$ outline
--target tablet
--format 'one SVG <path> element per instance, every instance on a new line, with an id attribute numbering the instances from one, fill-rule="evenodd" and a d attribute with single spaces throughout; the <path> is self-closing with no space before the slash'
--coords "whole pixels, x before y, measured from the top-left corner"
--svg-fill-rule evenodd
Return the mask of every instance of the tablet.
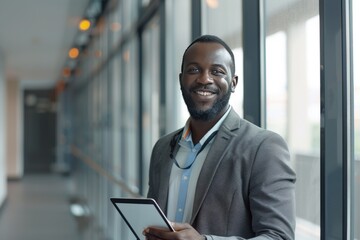
<path id="1" fill-rule="evenodd" d="M 154 199 L 148 198 L 110 198 L 111 201 L 124 220 L 135 236 L 138 240 L 146 238 L 142 233 L 144 229 L 150 226 L 157 227 L 166 228 L 170 230 L 170 231 L 174 231 L 169 220 L 166 217 Z"/>

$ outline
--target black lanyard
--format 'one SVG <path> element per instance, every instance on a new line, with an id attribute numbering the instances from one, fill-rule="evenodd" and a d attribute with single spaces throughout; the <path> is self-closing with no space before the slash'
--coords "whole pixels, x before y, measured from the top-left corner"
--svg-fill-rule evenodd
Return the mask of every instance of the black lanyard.
<path id="1" fill-rule="evenodd" d="M 197 157 L 204 149 L 213 138 L 214 138 L 218 131 L 214 131 L 207 139 L 201 147 L 199 151 L 197 153 L 194 159 L 189 165 L 185 167 L 181 167 L 178 163 L 173 154 L 176 146 L 176 144 L 177 146 L 182 135 L 183 129 L 178 133 L 176 134 L 170 143 L 171 148 L 170 157 L 174 162 L 177 167 L 183 170 L 190 169 L 195 161 Z"/>

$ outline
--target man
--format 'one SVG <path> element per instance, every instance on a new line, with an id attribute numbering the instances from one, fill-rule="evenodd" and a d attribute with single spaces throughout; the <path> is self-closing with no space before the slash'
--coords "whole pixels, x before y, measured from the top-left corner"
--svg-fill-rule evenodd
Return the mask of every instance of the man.
<path id="1" fill-rule="evenodd" d="M 260 128 L 239 117 L 229 104 L 229 99 L 238 82 L 238 78 L 235 74 L 234 56 L 227 44 L 215 36 L 206 35 L 194 40 L 185 51 L 179 77 L 182 94 L 190 115 L 185 127 L 161 138 L 155 145 L 151 156 L 148 197 L 155 199 L 173 224 L 175 232 L 153 227 L 146 228 L 143 233 L 148 240 L 161 239 L 195 239 L 294 239 L 295 218 L 294 193 L 295 174 L 291 168 L 287 146 L 283 139 L 277 134 Z"/>

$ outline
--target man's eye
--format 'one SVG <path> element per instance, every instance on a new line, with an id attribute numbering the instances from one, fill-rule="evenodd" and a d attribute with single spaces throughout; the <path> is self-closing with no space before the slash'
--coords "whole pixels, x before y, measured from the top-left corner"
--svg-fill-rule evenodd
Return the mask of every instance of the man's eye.
<path id="1" fill-rule="evenodd" d="M 190 68 L 186 71 L 189 73 L 195 73 L 199 72 L 198 68 Z"/>
<path id="2" fill-rule="evenodd" d="M 212 69 L 212 74 L 217 75 L 224 75 L 225 74 L 224 71 L 223 71 L 219 69 L 214 69 L 213 71 Z"/>

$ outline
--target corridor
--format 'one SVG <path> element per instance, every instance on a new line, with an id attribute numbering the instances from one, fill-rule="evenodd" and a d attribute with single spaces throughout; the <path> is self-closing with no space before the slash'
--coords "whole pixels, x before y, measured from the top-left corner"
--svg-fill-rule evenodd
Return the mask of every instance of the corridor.
<path id="1" fill-rule="evenodd" d="M 69 178 L 58 175 L 50 174 L 42 174 L 38 175 L 28 175 L 19 180 L 14 180 L 8 181 L 8 192 L 7 199 L 0 211 L 0 240 L 46 240 L 50 239 L 55 240 L 79 240 L 80 238 L 77 232 L 77 224 L 75 218 L 70 214 L 69 199 L 69 195 L 71 187 L 71 183 Z"/>

